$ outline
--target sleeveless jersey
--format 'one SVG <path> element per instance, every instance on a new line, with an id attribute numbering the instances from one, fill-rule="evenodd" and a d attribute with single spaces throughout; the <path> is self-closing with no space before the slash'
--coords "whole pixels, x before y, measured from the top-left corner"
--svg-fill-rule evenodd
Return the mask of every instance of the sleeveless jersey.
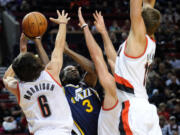
<path id="1" fill-rule="evenodd" d="M 70 108 L 64 93 L 64 89 L 63 88 L 48 72 L 44 71 L 42 71 L 39 78 L 36 81 L 32 82 L 25 82 L 27 83 L 20 82 L 19 85 L 19 92 L 20 96 L 19 103 L 25 115 L 28 122 L 28 126 L 31 133 L 35 133 L 36 131 L 45 130 L 47 129 L 50 130 L 52 129 L 53 131 L 57 129 L 60 133 L 71 133 L 71 132 L 73 125 L 73 121 Z"/>
<path id="2" fill-rule="evenodd" d="M 65 93 L 71 109 L 72 114 L 74 121 L 74 125 L 73 130 L 79 135 L 97 135 L 97 130 L 99 111 L 100 113 L 101 105 L 100 100 L 97 91 L 92 88 L 88 87 L 85 83 L 82 82 L 78 85 L 68 84 L 64 87 L 65 89 Z"/>
<path id="3" fill-rule="evenodd" d="M 146 82 L 146 78 L 147 76 L 148 70 L 154 58 L 156 46 L 154 41 L 150 39 L 150 37 L 146 35 L 146 47 L 144 53 L 140 56 L 138 57 L 134 57 L 128 56 L 125 52 L 126 45 L 126 41 L 120 46 L 116 60 L 115 69 L 115 79 L 118 90 L 118 95 L 120 100 L 124 101 L 129 99 L 133 97 L 136 97 L 148 99 L 148 97 L 145 86 Z"/>

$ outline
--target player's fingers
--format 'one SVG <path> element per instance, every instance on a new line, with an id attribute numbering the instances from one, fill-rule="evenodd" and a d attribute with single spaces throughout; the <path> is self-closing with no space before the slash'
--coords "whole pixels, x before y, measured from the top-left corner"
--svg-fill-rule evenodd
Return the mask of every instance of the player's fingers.
<path id="1" fill-rule="evenodd" d="M 58 9 L 57 11 L 58 17 L 62 15 L 60 13 Z"/>
<path id="2" fill-rule="evenodd" d="M 51 21 L 58 24 L 58 20 L 53 18 L 49 18 L 50 20 Z"/>
<path id="3" fill-rule="evenodd" d="M 82 16 L 81 9 L 81 7 L 79 7 L 78 11 L 78 15 L 81 16 Z"/>
<path id="4" fill-rule="evenodd" d="M 68 15 L 68 13 L 66 13 L 65 16 L 66 18 Z"/>
<path id="5" fill-rule="evenodd" d="M 98 11 L 96 9 L 95 13 L 97 17 L 99 16 Z"/>
<path id="6" fill-rule="evenodd" d="M 93 16 L 96 21 L 98 20 L 97 15 L 96 17 L 95 13 L 93 13 Z"/>
<path id="7" fill-rule="evenodd" d="M 101 10 L 99 13 L 100 16 L 103 16 L 101 14 Z"/>
<path id="8" fill-rule="evenodd" d="M 62 16 L 64 16 L 64 12 L 66 11 L 62 10 Z"/>
<path id="9" fill-rule="evenodd" d="M 69 17 L 67 18 L 68 22 L 71 18 Z"/>

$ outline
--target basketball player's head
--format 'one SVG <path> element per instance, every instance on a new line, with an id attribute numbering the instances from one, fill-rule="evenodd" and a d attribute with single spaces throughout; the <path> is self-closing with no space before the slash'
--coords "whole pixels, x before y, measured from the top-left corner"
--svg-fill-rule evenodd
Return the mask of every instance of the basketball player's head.
<path id="1" fill-rule="evenodd" d="M 77 85 L 79 82 L 81 78 L 80 75 L 79 71 L 76 66 L 70 65 L 68 66 L 67 66 L 62 70 L 61 74 L 61 78 L 63 85 L 70 84 L 72 84 Z"/>
<path id="2" fill-rule="evenodd" d="M 39 58 L 34 55 L 34 54 L 27 52 L 28 53 L 21 54 L 17 57 L 14 60 L 12 64 L 12 67 L 16 75 L 21 81 L 30 82 L 35 80 L 39 77 L 41 72 L 44 68 Z"/>
<path id="3" fill-rule="evenodd" d="M 143 8 L 142 12 L 142 16 L 146 27 L 146 31 L 149 36 L 153 35 L 156 31 L 160 24 L 161 15 L 159 11 L 156 9 L 149 7 L 145 7 L 147 8 Z"/>

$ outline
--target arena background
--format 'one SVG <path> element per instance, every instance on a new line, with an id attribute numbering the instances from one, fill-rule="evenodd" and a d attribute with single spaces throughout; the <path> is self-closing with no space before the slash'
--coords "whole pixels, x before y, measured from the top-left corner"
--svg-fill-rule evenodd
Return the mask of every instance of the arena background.
<path id="1" fill-rule="evenodd" d="M 116 50 L 122 42 L 126 39 L 130 28 L 129 11 L 129 0 L 0 0 L 0 135 L 28 135 L 27 123 L 23 114 L 17 104 L 15 97 L 6 90 L 3 85 L 2 78 L 5 71 L 12 61 L 19 53 L 19 41 L 21 30 L 21 22 L 25 14 L 26 14 L 32 11 L 38 11 L 44 14 L 47 19 L 50 17 L 56 17 L 56 9 L 60 10 L 65 9 L 70 15 L 71 19 L 68 25 L 67 36 L 67 41 L 71 49 L 89 58 L 89 54 L 85 44 L 84 36 L 81 30 L 78 26 L 77 9 L 80 5 L 83 7 L 83 14 L 91 30 L 102 49 L 103 49 L 103 45 L 101 37 L 97 32 L 95 27 L 93 24 L 93 19 L 92 14 L 95 10 L 102 11 L 109 34 Z M 158 109 L 158 113 L 160 117 L 160 125 L 164 135 L 180 135 L 180 80 L 179 82 L 180 76 L 180 0 L 157 0 L 156 7 L 162 13 L 162 18 L 161 25 L 156 34 L 157 49 L 154 64 L 149 75 L 147 89 L 150 102 L 155 104 Z M 48 20 L 48 28 L 42 39 L 43 45 L 49 57 L 53 49 L 57 30 L 57 25 L 55 25 Z M 32 52 L 36 53 L 35 45 L 32 41 L 28 41 L 28 50 Z M 66 56 L 64 56 L 64 66 L 68 64 L 74 64 L 73 60 Z"/>

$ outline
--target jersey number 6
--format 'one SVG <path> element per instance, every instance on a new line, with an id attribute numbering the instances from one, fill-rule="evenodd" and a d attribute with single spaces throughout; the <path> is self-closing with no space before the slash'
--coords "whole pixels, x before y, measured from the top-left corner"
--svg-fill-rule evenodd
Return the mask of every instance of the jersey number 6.
<path id="1" fill-rule="evenodd" d="M 48 103 L 47 99 L 45 95 L 42 95 L 38 97 L 38 101 L 40 109 L 42 113 L 43 117 L 47 117 L 51 115 L 51 113 Z"/>

